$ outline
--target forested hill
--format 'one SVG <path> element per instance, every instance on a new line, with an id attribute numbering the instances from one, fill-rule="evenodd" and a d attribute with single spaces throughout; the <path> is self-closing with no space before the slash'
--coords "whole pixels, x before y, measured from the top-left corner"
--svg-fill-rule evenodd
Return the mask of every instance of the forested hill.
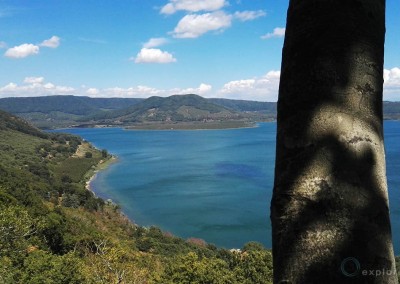
<path id="1" fill-rule="evenodd" d="M 111 110 L 123 108 L 133 105 L 142 100 L 143 99 L 129 98 L 94 98 L 79 96 L 46 96 L 44 97 L 13 97 L 0 99 L 0 108 L 8 112 L 16 114 L 19 113 L 32 113 L 37 112 L 42 113 L 61 112 L 78 115 L 89 115 L 99 111 L 100 110 Z"/>
<path id="2" fill-rule="evenodd" d="M 7 130 L 14 130 L 22 133 L 44 138 L 45 137 L 47 137 L 47 135 L 38 129 L 19 117 L 13 116 L 4 111 L 0 110 L 0 130 L 6 131 Z"/>
<path id="3" fill-rule="evenodd" d="M 44 133 L 20 119 L 5 112 L 0 113 L 0 283 L 27 284 L 47 283 L 52 284 L 139 283 L 224 283 L 228 284 L 257 283 L 272 283 L 272 253 L 259 244 L 250 242 L 240 250 L 232 251 L 211 245 L 200 239 L 192 238 L 185 240 L 164 232 L 155 227 L 145 228 L 134 225 L 121 214 L 119 206 L 95 197 L 84 185 L 97 164 L 103 165 L 110 157 L 107 152 L 98 150 L 78 137 L 66 134 Z"/>
<path id="4" fill-rule="evenodd" d="M 13 113 L 29 121 L 39 128 L 56 128 L 76 126 L 91 126 L 99 124 L 115 125 L 154 122 L 193 122 L 205 120 L 217 122 L 223 122 L 236 120 L 241 122 L 268 121 L 276 119 L 277 106 L 276 102 L 262 102 L 243 100 L 235 100 L 214 98 L 206 99 L 196 95 L 190 94 L 188 95 L 178 95 L 167 97 L 151 97 L 147 99 L 131 98 L 95 98 L 76 96 L 62 96 L 6 98 L 0 99 L 0 109 Z M 400 119 L 400 102 L 384 102 L 384 119 Z"/>
<path id="5" fill-rule="evenodd" d="M 210 98 L 209 101 L 215 104 L 217 104 L 228 108 L 232 110 L 241 111 L 263 111 L 276 115 L 276 105 L 278 105 L 274 102 L 261 102 L 257 101 L 241 100 L 223 99 L 219 98 Z"/>
<path id="6" fill-rule="evenodd" d="M 109 119 L 117 119 L 124 122 L 149 121 L 191 121 L 200 120 L 208 118 L 223 118 L 236 116 L 235 112 L 223 106 L 215 104 L 204 98 L 197 95 L 189 94 L 187 95 L 176 95 L 164 98 L 155 96 L 144 100 L 130 107 L 105 113 L 106 112 L 100 113 L 92 117 L 96 120 Z"/>

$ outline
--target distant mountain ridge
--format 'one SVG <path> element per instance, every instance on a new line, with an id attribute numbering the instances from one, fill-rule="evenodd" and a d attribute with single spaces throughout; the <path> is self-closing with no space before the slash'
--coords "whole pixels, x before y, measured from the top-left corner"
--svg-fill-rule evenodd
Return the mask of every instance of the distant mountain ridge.
<path id="1" fill-rule="evenodd" d="M 173 122 L 224 121 L 240 120 L 253 121 L 268 121 L 276 119 L 277 103 L 273 102 L 264 102 L 215 98 L 208 99 L 192 94 L 176 95 L 168 97 L 151 97 L 147 99 L 133 98 L 94 98 L 79 96 L 20 97 L 4 98 L 0 99 L 0 109 L 12 113 L 25 119 L 40 128 L 52 128 L 69 127 L 78 125 L 85 126 L 100 124 L 119 125 L 152 122 Z M 400 119 L 400 102 L 384 102 L 384 119 Z"/>
<path id="2" fill-rule="evenodd" d="M 126 107 L 142 101 L 142 99 L 132 98 L 96 98 L 76 96 L 44 96 L 42 97 L 13 97 L 0 99 L 0 108 L 11 113 L 25 113 L 40 112 L 42 113 L 59 112 L 67 113 L 77 115 L 89 115 L 102 109 L 107 110 L 112 110 Z"/>

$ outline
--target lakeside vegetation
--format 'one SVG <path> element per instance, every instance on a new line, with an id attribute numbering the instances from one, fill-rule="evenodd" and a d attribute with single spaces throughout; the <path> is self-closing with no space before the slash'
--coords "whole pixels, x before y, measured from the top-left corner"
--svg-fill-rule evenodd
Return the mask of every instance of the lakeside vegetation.
<path id="1" fill-rule="evenodd" d="M 110 155 L 104 150 L 98 150 L 80 138 L 69 134 L 45 133 L 31 126 L 21 119 L 0 111 L 0 283 L 161 283 L 246 283 L 272 283 L 272 252 L 258 243 L 250 242 L 239 250 L 231 250 L 215 246 L 195 237 L 185 240 L 163 231 L 156 227 L 145 228 L 133 224 L 121 213 L 119 205 L 98 198 L 85 188 L 86 181 L 94 172 L 101 161 L 100 167 L 104 167 L 110 161 Z M 400 268 L 400 257 L 395 262 Z"/>
<path id="2" fill-rule="evenodd" d="M 230 250 L 216 247 L 200 239 L 192 238 L 185 240 L 174 236 L 155 227 L 145 228 L 133 224 L 121 213 L 118 205 L 98 198 L 85 188 L 88 173 L 92 174 L 98 164 L 111 156 L 107 152 L 96 149 L 76 136 L 57 133 L 44 133 L 16 117 L 0 111 L 0 271 L 0 283 L 182 283 L 272 283 L 272 257 L 271 252 L 258 243 L 248 243 L 240 250 Z"/>

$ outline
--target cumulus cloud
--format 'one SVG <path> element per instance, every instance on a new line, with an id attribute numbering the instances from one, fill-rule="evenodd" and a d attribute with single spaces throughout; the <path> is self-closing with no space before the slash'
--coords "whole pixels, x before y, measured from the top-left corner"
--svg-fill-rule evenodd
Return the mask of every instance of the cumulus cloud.
<path id="1" fill-rule="evenodd" d="M 48 82 L 47 83 L 43 77 L 26 77 L 20 85 L 13 82 L 8 83 L 2 87 L 0 85 L 0 98 L 9 97 L 31 97 L 38 96 L 61 95 L 71 95 L 97 97 L 120 97 L 147 98 L 153 96 L 158 96 L 165 97 L 178 94 L 185 94 L 192 93 L 207 96 L 212 89 L 211 85 L 202 82 L 198 87 L 188 88 L 180 88 L 162 89 L 141 85 L 125 88 L 117 87 L 100 89 L 92 87 L 87 87 L 84 85 L 77 89 L 72 87 L 55 85 L 55 84 Z"/>
<path id="2" fill-rule="evenodd" d="M 187 94 L 192 93 L 202 95 L 204 96 L 210 92 L 213 86 L 203 83 L 202 83 L 196 88 L 189 88 L 183 89 L 179 88 L 165 89 L 159 89 L 147 86 L 140 85 L 135 87 L 123 88 L 117 87 L 100 90 L 100 96 L 105 97 L 128 97 L 143 98 L 147 98 L 151 96 L 156 96 L 165 97 L 178 94 Z"/>
<path id="3" fill-rule="evenodd" d="M 396 67 L 395 67 L 391 69 L 384 69 L 384 90 L 383 92 L 384 96 L 384 100 L 400 101 L 400 68 Z"/>
<path id="4" fill-rule="evenodd" d="M 178 11 L 182 10 L 190 12 L 209 11 L 215 11 L 220 9 L 226 5 L 228 3 L 224 0 L 170 0 L 169 3 L 162 7 L 160 13 L 165 14 L 173 14 Z"/>
<path id="5" fill-rule="evenodd" d="M 178 94 L 196 94 L 204 96 L 212 90 L 212 86 L 207 84 L 201 83 L 199 87 L 195 88 L 190 88 L 179 90 L 181 89 L 174 89 L 177 91 L 172 90 L 173 93 Z"/>
<path id="6" fill-rule="evenodd" d="M 178 61 L 173 56 L 173 55 L 165 51 L 159 50 L 161 49 L 147 48 L 142 48 L 135 58 L 131 58 L 136 62 L 134 63 L 170 63 Z"/>
<path id="7" fill-rule="evenodd" d="M 179 22 L 172 33 L 175 38 L 196 38 L 210 31 L 220 31 L 231 26 L 232 16 L 225 13 L 221 11 L 217 11 L 219 12 L 207 13 L 198 15 L 194 14 L 190 14 L 183 17 Z"/>
<path id="8" fill-rule="evenodd" d="M 40 47 L 56 48 L 59 46 L 60 42 L 60 38 L 56 36 L 53 36 L 49 39 L 45 40 L 41 43 L 37 45 L 29 43 L 25 43 L 8 49 L 5 53 L 4 56 L 17 59 L 24 58 L 29 56 L 38 54 L 40 50 Z M 0 42 L 0 48 L 4 48 L 5 46 L 6 45 L 2 46 L 2 42 Z"/>
<path id="9" fill-rule="evenodd" d="M 57 36 L 52 36 L 51 38 L 43 41 L 40 45 L 42 47 L 57 48 L 60 44 L 60 38 Z"/>
<path id="10" fill-rule="evenodd" d="M 5 52 L 4 56 L 11 58 L 17 58 L 15 59 L 24 58 L 28 56 L 33 55 L 40 53 L 39 52 L 39 46 L 31 44 L 26 44 L 26 43 L 21 45 L 10 48 Z"/>
<path id="11" fill-rule="evenodd" d="M 247 11 L 235 12 L 234 14 L 234 18 L 239 20 L 243 22 L 248 21 L 249 21 L 262 17 L 266 16 L 266 14 L 264 11 L 260 10 L 256 11 Z"/>
<path id="12" fill-rule="evenodd" d="M 151 48 L 158 47 L 167 43 L 169 41 L 165 38 L 151 38 L 150 40 L 143 44 L 143 47 L 146 48 Z"/>
<path id="13" fill-rule="evenodd" d="M 280 37 L 284 37 L 285 33 L 285 28 L 280 27 L 276 27 L 276 29 L 275 27 L 272 33 L 268 33 L 260 37 L 263 39 L 267 39 Z"/>
<path id="14" fill-rule="evenodd" d="M 86 90 L 86 94 L 90 96 L 95 96 L 99 94 L 101 92 L 96 88 L 90 88 Z"/>
<path id="15" fill-rule="evenodd" d="M 100 95 L 103 97 L 127 97 L 142 98 L 146 98 L 152 96 L 160 95 L 163 91 L 164 90 L 159 90 L 154 88 L 145 86 L 142 86 L 138 85 L 140 86 L 126 88 L 116 87 L 104 89 L 100 91 Z"/>
<path id="16" fill-rule="evenodd" d="M 45 83 L 44 77 L 27 77 L 23 80 L 23 84 L 19 85 L 12 82 L 0 88 L 0 97 L 29 97 L 36 96 L 59 95 L 63 95 L 72 94 L 76 91 L 74 88 L 65 86 L 58 86 L 54 84 L 49 82 Z"/>
<path id="17" fill-rule="evenodd" d="M 235 99 L 251 100 L 266 101 L 277 101 L 279 85 L 280 75 L 280 71 L 274 71 L 270 71 L 263 76 L 257 78 L 237 80 L 226 83 L 218 93 L 218 97 L 221 97 Z"/>

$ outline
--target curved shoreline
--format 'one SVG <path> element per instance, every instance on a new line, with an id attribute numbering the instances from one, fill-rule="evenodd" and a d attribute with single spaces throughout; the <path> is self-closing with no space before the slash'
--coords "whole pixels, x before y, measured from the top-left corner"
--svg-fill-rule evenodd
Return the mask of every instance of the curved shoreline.
<path id="1" fill-rule="evenodd" d="M 89 171 L 87 174 L 91 176 L 86 180 L 85 184 L 85 188 L 95 194 L 91 186 L 91 184 L 96 178 L 98 173 L 101 171 L 105 170 L 113 164 L 117 162 L 118 162 L 118 158 L 116 156 L 112 155 L 105 160 L 101 160 L 95 167 L 94 169 Z"/>

